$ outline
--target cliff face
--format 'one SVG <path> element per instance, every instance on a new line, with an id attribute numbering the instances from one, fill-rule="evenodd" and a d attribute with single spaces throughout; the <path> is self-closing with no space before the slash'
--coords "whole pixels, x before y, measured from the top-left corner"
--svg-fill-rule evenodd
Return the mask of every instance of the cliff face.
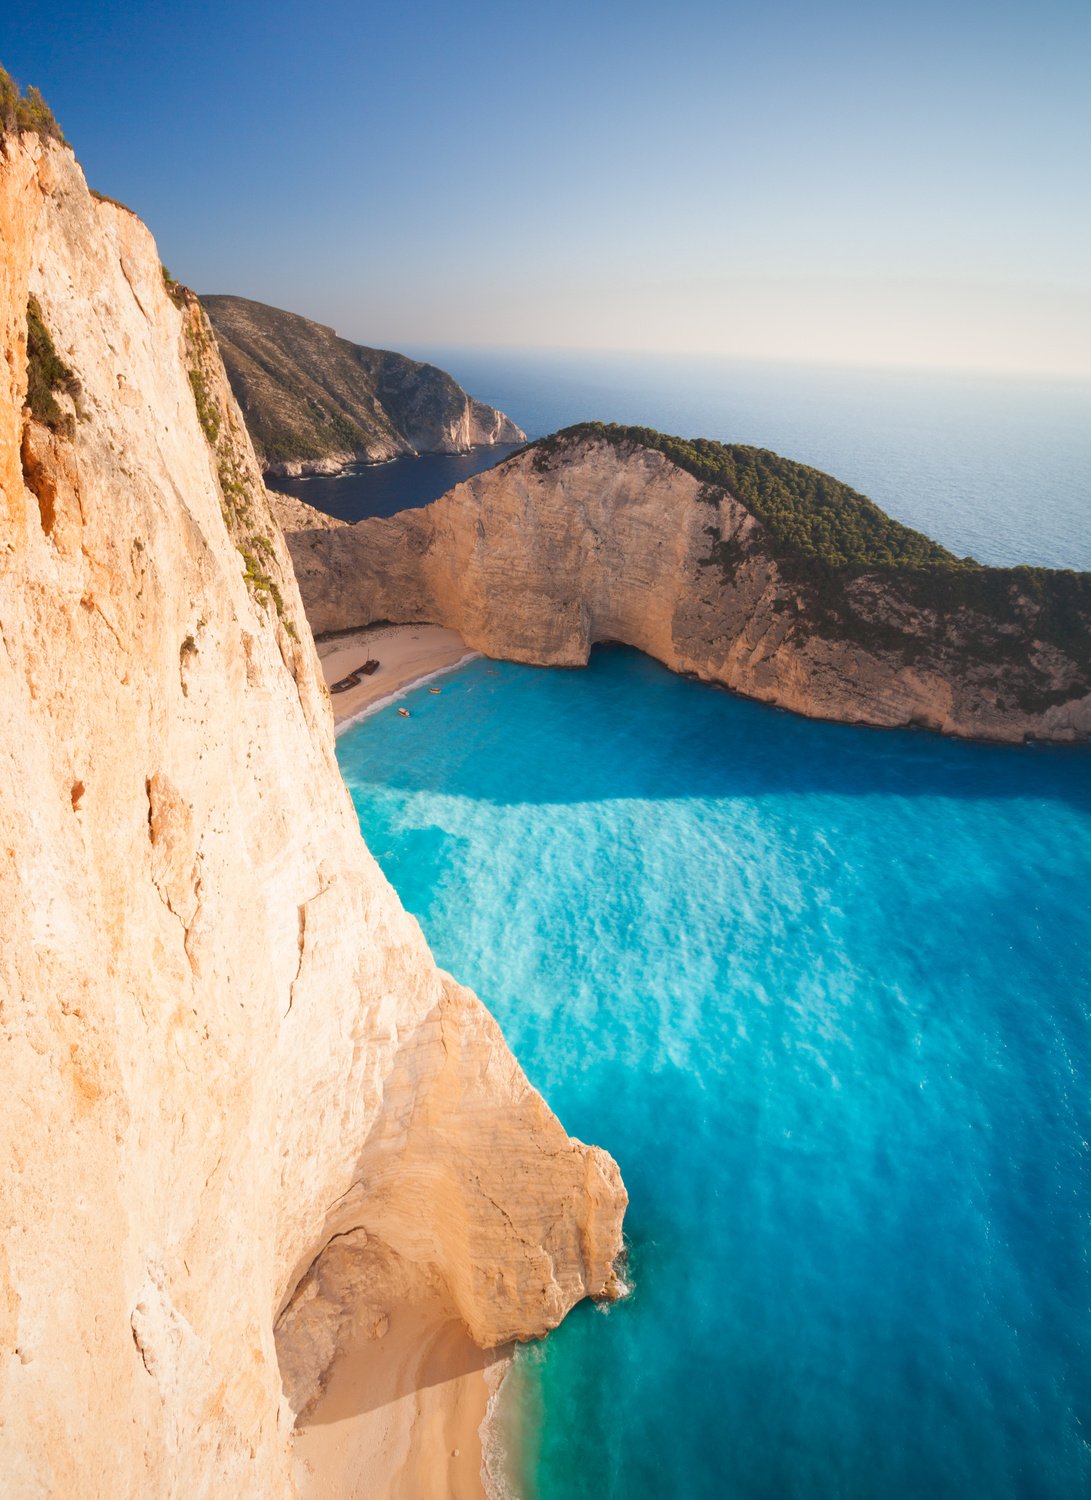
<path id="1" fill-rule="evenodd" d="M 0 1468 L 5 1496 L 289 1496 L 293 1412 L 314 1392 L 356 1291 L 348 1248 L 367 1244 L 369 1296 L 382 1291 L 384 1271 L 440 1289 L 482 1345 L 546 1330 L 582 1295 L 609 1292 L 625 1196 L 612 1160 L 568 1137 L 526 1080 L 480 1002 L 435 967 L 421 935 L 366 850 L 334 759 L 330 710 L 282 538 L 268 512 L 255 459 L 199 305 L 180 290 L 167 291 L 152 236 L 130 212 L 93 199 L 70 152 L 27 133 L 0 144 L 0 524 L 0 848 L 0 1142 Z M 61 420 L 50 428 L 25 409 L 29 296 L 72 379 L 56 396 Z M 300 1313 L 301 1300 L 325 1307 L 324 1333 Z"/>
<path id="2" fill-rule="evenodd" d="M 873 725 L 919 725 L 952 734 L 1003 740 L 1081 738 L 1091 733 L 1091 595 L 1084 575 L 930 566 L 829 570 L 792 557 L 754 510 L 724 487 L 707 483 L 644 442 L 575 431 L 570 438 L 550 439 L 463 483 L 429 507 L 326 531 L 294 530 L 289 539 L 306 610 L 316 633 L 377 620 L 433 622 L 456 628 L 471 647 L 497 657 L 542 664 L 583 665 L 594 641 L 624 641 L 678 670 L 804 714 Z M 926 558 L 950 555 L 871 508 L 878 531 L 902 534 Z"/>
<path id="3" fill-rule="evenodd" d="M 242 408 L 259 458 L 269 473 L 331 472 L 356 459 L 383 460 L 403 454 L 461 452 L 479 444 L 521 442 L 526 435 L 505 415 L 470 397 L 446 372 L 395 353 L 364 347 L 338 337 L 333 329 L 263 304 L 233 296 L 206 296 L 201 299 L 213 324 L 233 391 Z"/>

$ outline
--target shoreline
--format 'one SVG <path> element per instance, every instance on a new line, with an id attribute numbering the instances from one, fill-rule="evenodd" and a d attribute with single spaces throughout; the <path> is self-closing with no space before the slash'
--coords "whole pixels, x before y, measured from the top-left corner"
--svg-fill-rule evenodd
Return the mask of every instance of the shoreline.
<path id="1" fill-rule="evenodd" d="M 375 1500 L 384 1496 L 412 1496 L 414 1500 L 500 1500 L 489 1480 L 487 1451 L 496 1398 L 512 1360 L 508 1349 L 480 1350 L 445 1301 L 429 1296 L 390 1304 L 377 1328 L 358 1320 L 328 1371 L 323 1390 L 295 1430 L 292 1438 L 294 1479 L 300 1500 Z"/>
<path id="2" fill-rule="evenodd" d="M 460 458 L 474 455 L 480 450 L 502 447 L 517 448 L 531 440 L 525 434 L 519 439 L 498 439 L 473 443 L 464 448 L 427 450 L 408 449 L 380 457 L 352 454 L 346 456 L 332 455 L 324 459 L 290 460 L 262 468 L 262 477 L 267 486 L 270 480 L 298 480 L 314 478 L 336 479 L 351 476 L 354 471 L 365 469 L 378 469 L 397 462 L 431 458 Z"/>
<path id="3" fill-rule="evenodd" d="M 335 720 L 335 737 L 339 737 L 349 729 L 382 709 L 406 697 L 413 691 L 429 682 L 448 675 L 467 663 L 482 657 L 484 653 L 468 650 L 456 660 L 441 666 L 420 676 L 415 676 L 383 696 L 375 699 L 353 714 Z"/>
<path id="4" fill-rule="evenodd" d="M 415 1500 L 512 1500 L 504 1476 L 508 1460 L 498 1421 L 498 1402 L 513 1361 L 510 1346 L 480 1351 L 446 1305 L 427 1300 L 391 1306 L 382 1336 L 357 1328 L 329 1370 L 325 1390 L 293 1433 L 294 1470 L 299 1500 L 372 1500 L 381 1495 L 412 1495 Z M 456 631 L 434 625 L 377 625 L 340 633 L 315 643 L 327 688 L 371 657 L 381 665 L 355 687 L 331 697 L 336 737 L 367 717 L 483 654 L 469 649 Z"/>
<path id="5" fill-rule="evenodd" d="M 315 643 L 327 687 L 342 679 L 369 658 L 378 660 L 380 664 L 372 676 L 362 678 L 358 685 L 331 697 L 336 737 L 353 724 L 404 696 L 411 689 L 454 670 L 482 653 L 470 650 L 456 631 L 443 627 L 425 624 L 372 626 Z"/>
<path id="6" fill-rule="evenodd" d="M 515 1362 L 513 1346 L 508 1346 L 509 1352 L 499 1352 L 495 1361 L 483 1372 L 487 1393 L 487 1404 L 478 1430 L 481 1452 L 480 1478 L 484 1500 L 521 1500 L 509 1486 L 509 1475 L 512 1465 L 512 1444 L 518 1445 L 518 1439 L 501 1431 L 499 1404 L 506 1384 L 513 1371 Z"/>

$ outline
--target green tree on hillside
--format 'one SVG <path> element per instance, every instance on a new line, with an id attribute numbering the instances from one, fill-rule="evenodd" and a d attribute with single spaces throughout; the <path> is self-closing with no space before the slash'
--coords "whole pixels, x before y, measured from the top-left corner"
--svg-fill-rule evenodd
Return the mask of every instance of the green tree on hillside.
<path id="1" fill-rule="evenodd" d="M 51 110 L 38 89 L 33 85 L 21 93 L 19 87 L 7 71 L 0 65 L 0 134 L 23 131 L 32 131 L 45 140 L 54 140 L 63 145 L 67 144 L 62 131 Z"/>

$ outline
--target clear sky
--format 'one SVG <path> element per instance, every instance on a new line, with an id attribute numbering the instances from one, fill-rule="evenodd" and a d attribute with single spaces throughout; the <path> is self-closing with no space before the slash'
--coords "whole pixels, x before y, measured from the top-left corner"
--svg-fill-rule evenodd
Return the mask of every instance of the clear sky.
<path id="1" fill-rule="evenodd" d="M 1091 6 L 1084 0 L 769 1 L 742 6 L 732 0 L 524 5 L 463 0 L 306 4 L 299 0 L 110 0 L 84 5 L 4 5 L 0 60 L 19 81 L 42 87 L 95 187 L 132 205 L 151 225 L 170 270 L 198 291 L 245 294 L 334 324 L 344 335 L 376 345 L 498 345 L 651 350 L 1069 374 L 1091 374 Z"/>

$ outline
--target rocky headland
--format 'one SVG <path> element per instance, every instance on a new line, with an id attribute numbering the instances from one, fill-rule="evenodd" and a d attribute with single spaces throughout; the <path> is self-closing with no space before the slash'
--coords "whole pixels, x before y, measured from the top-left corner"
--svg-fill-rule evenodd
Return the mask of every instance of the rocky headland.
<path id="1" fill-rule="evenodd" d="M 430 622 L 456 629 L 469 647 L 496 657 L 549 665 L 582 665 L 595 642 L 623 641 L 679 671 L 805 715 L 878 726 L 918 726 L 954 735 L 1005 741 L 1082 739 L 1091 735 L 1091 575 L 1034 568 L 990 568 L 955 556 L 831 477 L 763 450 L 665 437 L 650 430 L 585 424 L 543 440 L 454 488 L 428 507 L 351 525 L 310 528 L 304 510 L 295 510 L 288 539 L 305 608 L 316 634 L 382 621 Z"/>
<path id="2" fill-rule="evenodd" d="M 0 1066 L 4 1103 L 0 1127 L 0 1486 L 7 1497 L 290 1497 L 314 1482 L 293 1463 L 294 1431 L 359 1341 L 412 1340 L 416 1307 L 439 1307 L 448 1327 L 486 1347 L 545 1332 L 583 1295 L 612 1295 L 625 1195 L 614 1161 L 569 1137 L 522 1073 L 481 1002 L 441 970 L 366 848 L 334 757 L 330 707 L 282 536 L 268 508 L 257 460 L 200 303 L 165 275 L 150 233 L 131 211 L 93 195 L 49 115 L 15 101 L 0 81 L 0 565 L 0 832 Z M 399 1493 L 456 1493 L 441 1432 L 425 1485 L 403 1477 Z M 398 1486 L 373 1466 L 375 1494 Z"/>
<path id="3" fill-rule="evenodd" d="M 267 305 L 236 296 L 204 295 L 200 298 L 214 329 L 233 392 L 242 409 L 258 457 L 268 475 L 333 472 L 353 461 L 381 461 L 403 455 L 464 452 L 475 446 L 522 442 L 526 436 L 506 415 L 469 396 L 447 372 L 396 353 L 358 345 L 338 336 L 332 328 Z"/>

